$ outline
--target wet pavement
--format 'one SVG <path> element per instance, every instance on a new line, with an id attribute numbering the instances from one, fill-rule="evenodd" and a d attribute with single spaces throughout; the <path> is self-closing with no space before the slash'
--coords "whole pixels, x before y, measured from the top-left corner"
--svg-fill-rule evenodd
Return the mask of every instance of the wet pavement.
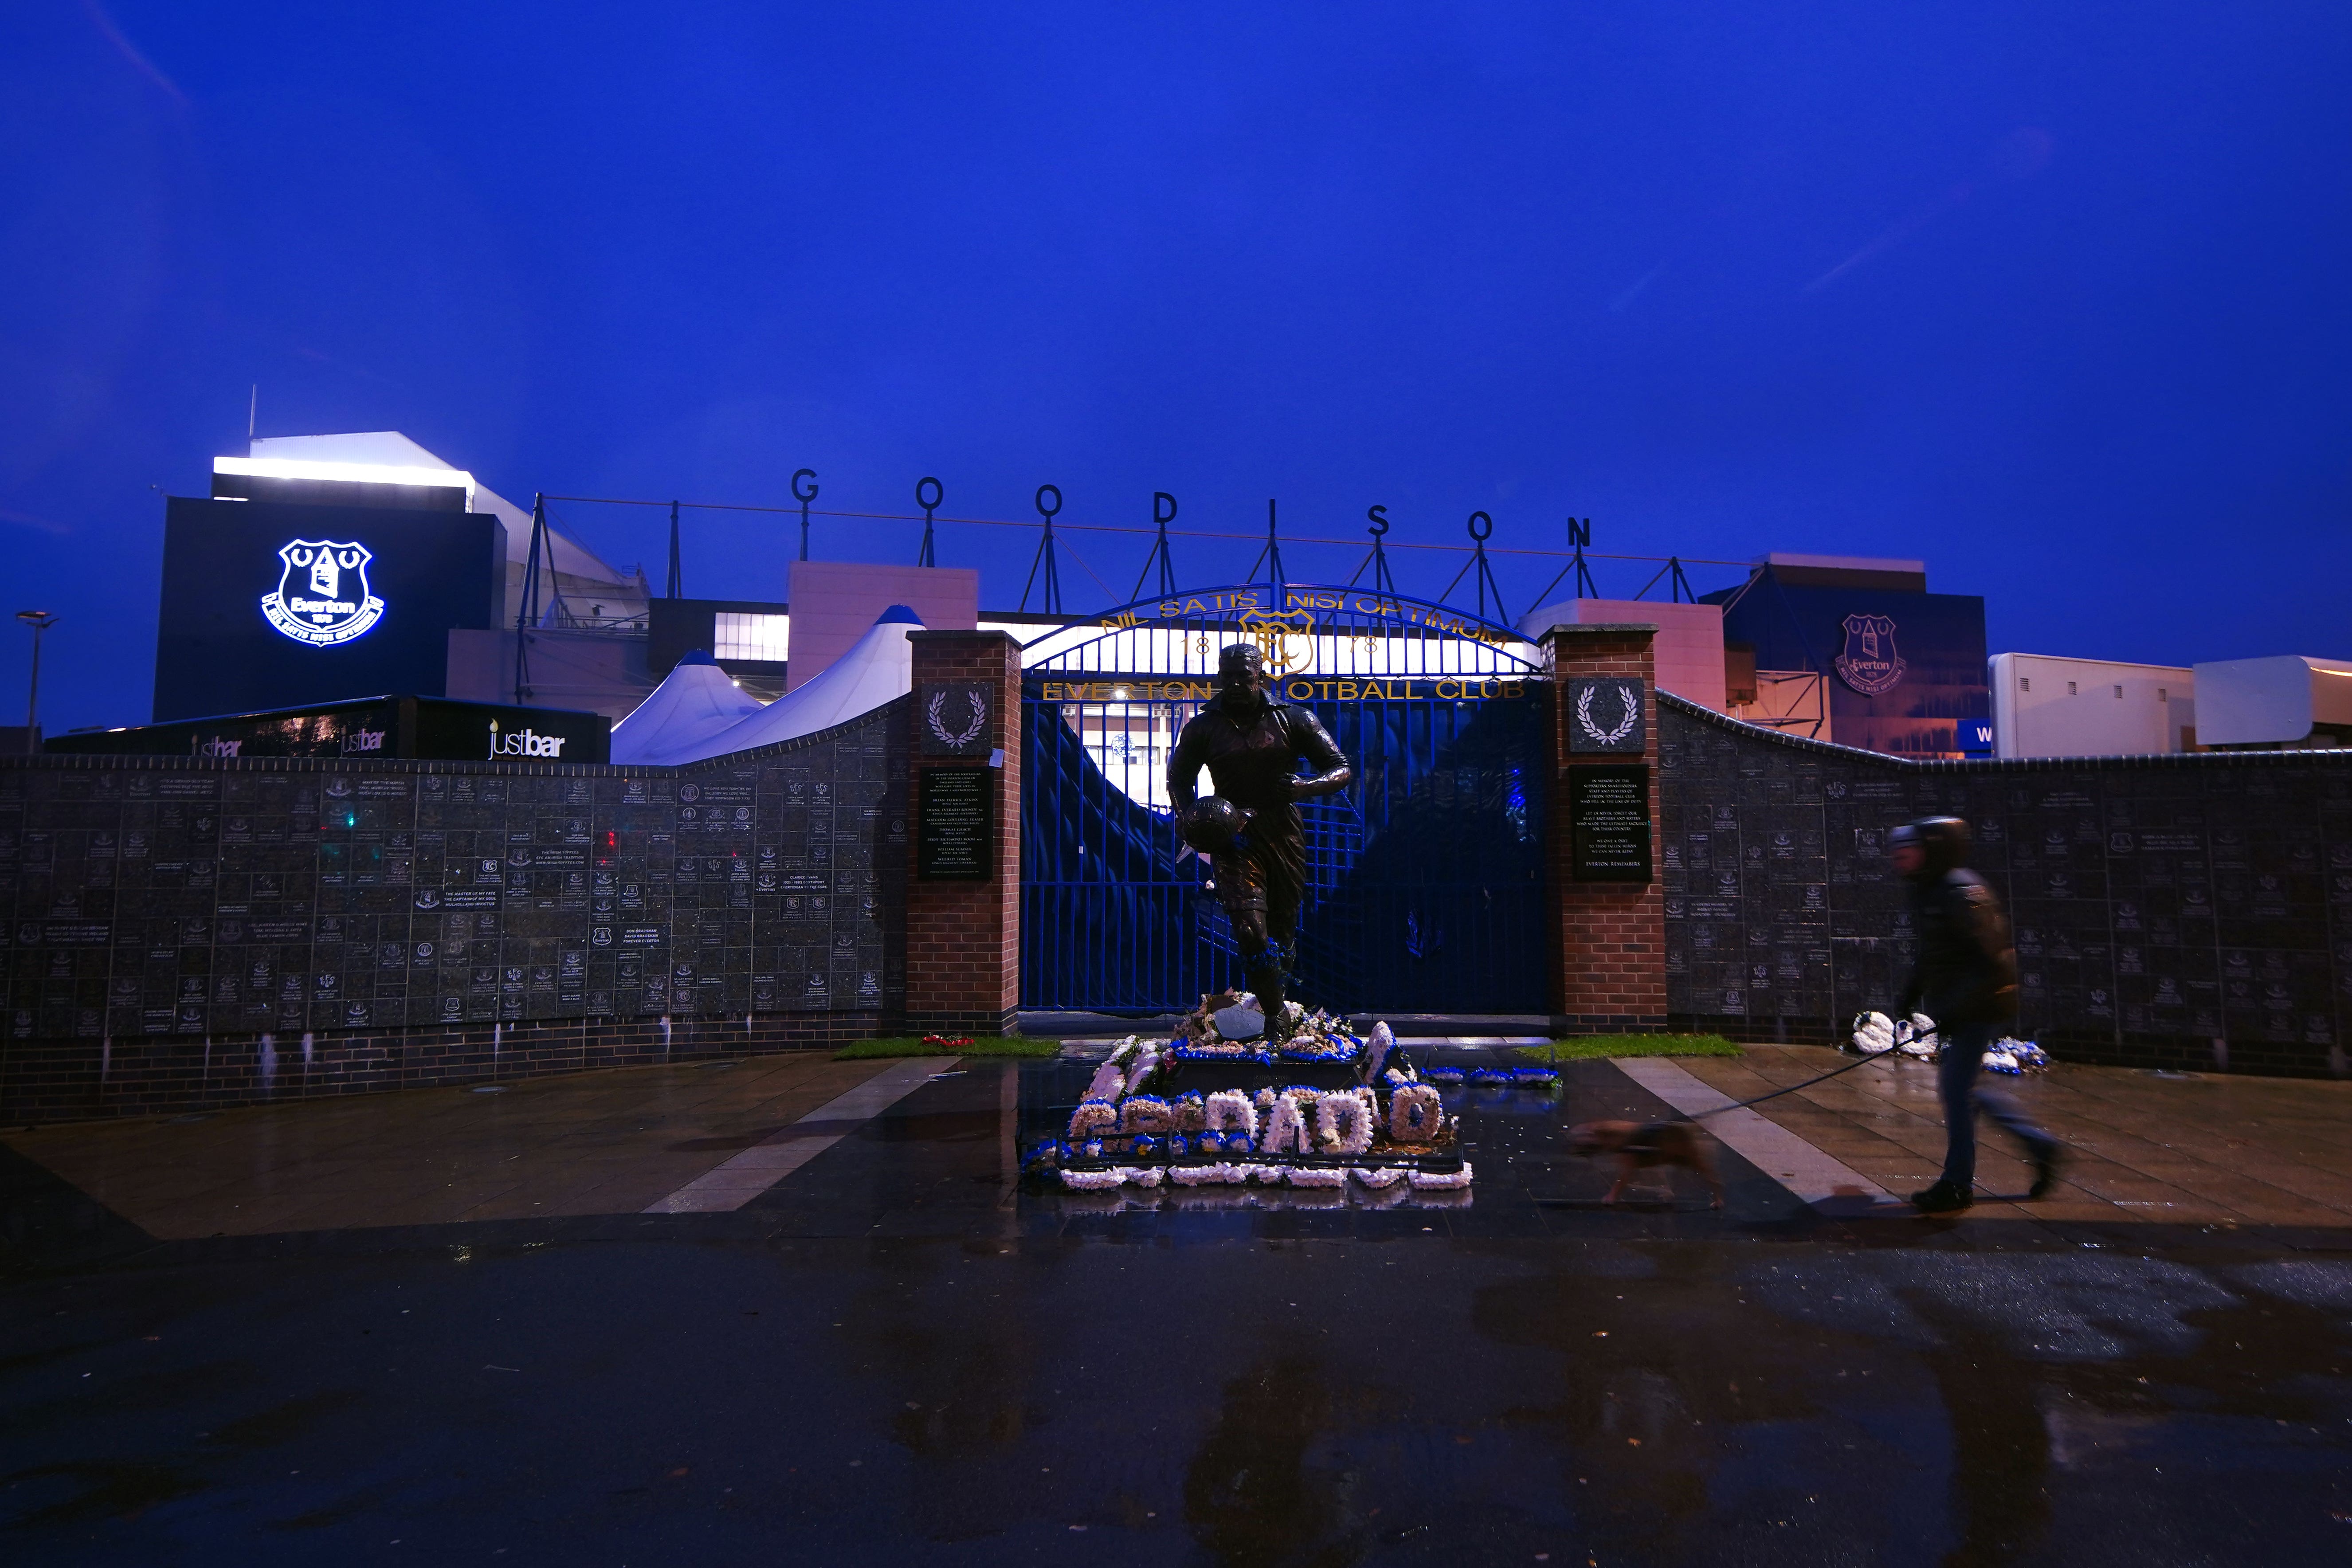
<path id="1" fill-rule="evenodd" d="M 787 1129 L 841 1093 L 869 1082 L 889 1063 L 837 1061 L 812 1053 L 708 1059 L 688 1067 L 612 1071 L 83 1124 L 33 1127 L 0 1140 L 157 1239 L 311 1232 L 639 1211 Z"/>
<path id="2" fill-rule="evenodd" d="M 21 1563 L 739 1563 L 746 1561 L 1194 1563 L 2189 1563 L 2341 1560 L 2352 1547 L 2352 1229 L 2147 1220 L 2116 1209 L 2046 1224 L 2003 1210 L 1949 1221 L 1817 1214 L 1729 1150 L 1721 1215 L 1686 1176 L 1613 1212 L 1598 1205 L 1612 1171 L 1568 1155 L 1559 1134 L 1577 1120 L 1662 1114 L 1660 1103 L 1610 1063 L 1576 1064 L 1558 1095 L 1474 1089 L 1457 1097 L 1478 1180 L 1469 1194 L 1048 1194 L 1012 1180 L 1020 1124 L 1048 1120 L 1082 1067 L 978 1062 L 924 1080 L 732 1212 L 646 1215 L 620 1207 L 425 1223 L 390 1205 L 380 1222 L 162 1239 L 67 1180 L 65 1147 L 108 1141 L 110 1182 L 133 1179 L 135 1129 L 50 1129 L 0 1150 L 0 1552 Z M 693 1178 L 673 1145 L 712 1138 L 703 1168 L 755 1144 L 841 1089 L 825 1075 L 723 1095 L 648 1077 L 635 1093 L 680 1121 L 626 1124 L 663 1181 Z M 564 1147 L 534 1086 L 498 1112 Z M 606 1174 L 634 1202 L 658 1181 Z"/>
<path id="3" fill-rule="evenodd" d="M 1980 1138 L 1978 1224 L 1993 1217 L 2055 1226 L 2144 1218 L 2177 1224 L 2333 1228 L 2352 1226 L 2352 1083 L 2060 1066 L 2044 1075 L 1985 1078 L 2064 1135 L 2070 1151 L 2059 1189 L 2030 1206 L 2000 1199 L 2023 1193 L 2032 1178 L 2021 1149 L 1988 1125 Z M 1855 1058 L 1822 1047 L 1753 1046 L 1739 1058 L 1693 1058 L 1675 1065 L 1736 1100 L 1790 1089 L 1757 1110 L 1895 1194 L 1916 1192 L 1939 1174 L 1946 1142 L 1934 1065 L 1891 1054 L 1809 1088 L 1796 1087 Z"/>

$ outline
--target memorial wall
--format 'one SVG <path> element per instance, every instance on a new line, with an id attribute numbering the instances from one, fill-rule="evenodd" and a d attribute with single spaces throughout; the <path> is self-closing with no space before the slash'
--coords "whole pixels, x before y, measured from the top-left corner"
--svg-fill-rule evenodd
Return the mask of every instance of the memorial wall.
<path id="1" fill-rule="evenodd" d="M 2352 752 L 2221 753 L 2017 762 L 1906 762 L 1771 734 L 1660 694 L 1659 756 L 1668 1005 L 1679 1026 L 1719 1029 L 1736 1038 L 1836 1039 L 1858 1010 L 1891 1008 L 1914 952 L 1904 886 L 1885 861 L 1885 830 L 1921 815 L 1959 815 L 1976 828 L 1975 866 L 2010 904 L 2021 968 L 2021 1030 L 2065 1060 L 2341 1077 L 2352 1013 Z"/>
<path id="2" fill-rule="evenodd" d="M 257 1096 L 410 1082 L 419 1053 L 494 1054 L 554 1039 L 619 1045 L 576 1064 L 656 1058 L 686 1031 L 738 1044 L 872 1035 L 903 988 L 905 859 L 910 849 L 906 700 L 817 736 L 685 768 L 290 758 L 43 757 L 0 763 L 0 1114 L 94 1110 L 137 1082 L 236 1063 Z"/>

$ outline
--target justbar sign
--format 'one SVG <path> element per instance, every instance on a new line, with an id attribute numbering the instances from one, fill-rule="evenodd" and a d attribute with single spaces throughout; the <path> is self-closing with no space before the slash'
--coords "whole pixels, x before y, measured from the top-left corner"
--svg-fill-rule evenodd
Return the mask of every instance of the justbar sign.
<path id="1" fill-rule="evenodd" d="M 488 723 L 488 758 L 519 757 L 558 759 L 566 738 L 559 735 L 542 735 L 528 727 L 501 733 L 501 725 L 493 718 Z"/>

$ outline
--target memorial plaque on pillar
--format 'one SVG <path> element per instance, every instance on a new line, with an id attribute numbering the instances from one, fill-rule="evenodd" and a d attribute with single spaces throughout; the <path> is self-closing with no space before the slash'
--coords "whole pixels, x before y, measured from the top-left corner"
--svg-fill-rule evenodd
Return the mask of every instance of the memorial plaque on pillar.
<path id="1" fill-rule="evenodd" d="M 918 806 L 917 875 L 922 880 L 989 880 L 993 873 L 994 783 L 997 770 L 980 768 L 933 768 L 919 774 Z"/>
<path id="2" fill-rule="evenodd" d="M 1652 826 L 1649 812 L 1649 769 L 1647 764 L 1572 766 L 1567 770 L 1572 877 L 1575 880 L 1646 883 L 1652 880 Z"/>
<path id="3" fill-rule="evenodd" d="M 1644 720 L 1644 681 L 1632 678 L 1575 678 L 1567 682 L 1569 752 L 1641 754 L 1648 748 Z"/>

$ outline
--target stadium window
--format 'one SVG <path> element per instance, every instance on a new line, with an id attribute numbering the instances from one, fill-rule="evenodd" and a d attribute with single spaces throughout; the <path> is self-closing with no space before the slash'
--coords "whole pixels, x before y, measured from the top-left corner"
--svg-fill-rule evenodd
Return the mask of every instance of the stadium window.
<path id="1" fill-rule="evenodd" d="M 2020 677 L 2020 689 L 2025 691 L 2031 691 L 2031 681 L 2030 677 Z"/>
<path id="2" fill-rule="evenodd" d="M 2113 687 L 2114 696 L 2120 700 L 2124 696 L 2124 688 L 2121 684 L 2117 684 Z"/>
<path id="3" fill-rule="evenodd" d="M 2158 700 L 2160 703 L 2168 703 L 2168 692 L 2167 689 L 2158 688 L 2157 694 Z"/>
<path id="4" fill-rule="evenodd" d="M 781 663 L 788 659 L 789 616 L 718 612 L 714 616 L 712 656 L 716 658 Z"/>
<path id="5" fill-rule="evenodd" d="M 2070 679 L 2067 683 L 2067 693 L 2071 696 L 2079 695 L 2077 682 Z"/>

